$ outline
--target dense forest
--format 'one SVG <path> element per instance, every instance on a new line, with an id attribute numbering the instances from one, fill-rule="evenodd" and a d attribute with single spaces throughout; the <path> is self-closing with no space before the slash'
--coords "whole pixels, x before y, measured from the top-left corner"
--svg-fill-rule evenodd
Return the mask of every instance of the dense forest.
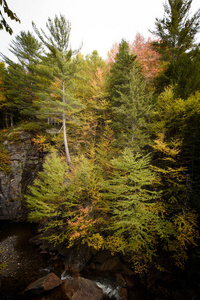
<path id="1" fill-rule="evenodd" d="M 198 255 L 199 236 L 200 188 L 200 46 L 194 42 L 200 27 L 200 9 L 191 17 L 189 13 L 192 1 L 169 0 L 164 6 L 164 17 L 155 21 L 154 39 L 146 39 L 138 33 L 132 43 L 123 40 L 109 51 L 107 60 L 102 59 L 96 50 L 84 57 L 81 53 L 81 49 L 72 50 L 69 46 L 71 25 L 62 14 L 52 19 L 48 19 L 46 29 L 40 29 L 33 23 L 34 33 L 23 31 L 12 40 L 9 50 L 18 58 L 16 63 L 1 53 L 0 72 L 0 115 L 1 141 L 12 132 L 13 136 L 20 130 L 31 132 L 39 151 L 46 156 L 43 168 L 23 199 L 30 212 L 29 217 L 30 222 L 41 222 L 46 239 L 53 244 L 64 242 L 68 247 L 84 244 L 96 250 L 102 249 L 128 256 L 136 273 L 146 272 L 152 263 L 160 270 L 163 266 L 159 256 L 164 255 L 170 257 L 176 267 L 184 268 L 189 255 Z M 0 169 L 6 172 L 9 168 L 9 157 L 2 143 L 0 157 Z"/>

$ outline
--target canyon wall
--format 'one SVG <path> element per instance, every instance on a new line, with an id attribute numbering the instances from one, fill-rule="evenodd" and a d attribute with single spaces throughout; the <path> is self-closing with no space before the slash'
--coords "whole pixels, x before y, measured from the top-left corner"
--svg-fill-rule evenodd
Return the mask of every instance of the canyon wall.
<path id="1" fill-rule="evenodd" d="M 26 212 L 26 210 L 23 204 L 23 195 L 27 190 L 27 186 L 32 183 L 36 176 L 38 171 L 42 168 L 43 156 L 38 150 L 36 145 L 33 143 L 31 134 L 24 132 L 18 132 L 17 137 L 14 141 L 8 137 L 4 142 L 4 147 L 8 150 L 8 154 L 10 159 L 10 172 L 6 172 L 0 171 L 0 220 L 6 219 L 10 220 L 23 218 Z"/>

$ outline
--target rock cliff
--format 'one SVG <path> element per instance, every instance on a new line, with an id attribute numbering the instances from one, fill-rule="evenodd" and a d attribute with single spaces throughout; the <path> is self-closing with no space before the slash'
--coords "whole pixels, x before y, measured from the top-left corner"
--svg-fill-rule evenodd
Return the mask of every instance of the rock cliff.
<path id="1" fill-rule="evenodd" d="M 4 145 L 7 149 L 9 154 L 10 160 L 10 167 L 11 171 L 7 173 L 0 171 L 0 220 L 5 219 L 11 220 L 16 219 L 20 219 L 24 215 L 25 211 L 22 203 L 23 195 L 26 191 L 28 185 L 32 183 L 38 172 L 42 166 L 43 156 L 37 149 L 32 140 L 32 135 L 28 133 L 24 132 L 17 132 L 17 139 L 13 140 L 9 138 L 4 141 Z"/>

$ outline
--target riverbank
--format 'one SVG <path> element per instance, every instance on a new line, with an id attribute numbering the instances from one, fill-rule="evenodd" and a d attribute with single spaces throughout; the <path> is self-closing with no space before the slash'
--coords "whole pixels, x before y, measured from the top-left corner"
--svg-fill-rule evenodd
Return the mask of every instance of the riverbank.
<path id="1" fill-rule="evenodd" d="M 37 228 L 34 224 L 3 221 L 0 224 L 0 246 L 2 251 L 0 254 L 0 262 L 6 262 L 6 266 L 1 274 L 1 279 L 0 300 L 29 300 L 36 299 L 23 294 L 23 292 L 29 284 L 46 275 L 52 272 L 64 281 L 68 276 L 77 277 L 81 276 L 95 281 L 104 292 L 104 299 L 121 300 L 190 300 L 199 300 L 200 290 L 199 280 L 200 276 L 200 258 L 191 257 L 188 262 L 185 270 L 178 270 L 170 269 L 170 260 L 165 256 L 163 257 L 166 267 L 164 271 L 150 269 L 143 279 L 139 275 L 135 275 L 132 269 L 118 256 L 113 256 L 109 253 L 105 251 L 100 251 L 96 253 L 92 253 L 87 249 L 82 248 L 78 249 L 68 249 L 64 246 L 50 249 L 41 242 L 36 236 L 37 232 Z M 59 288 L 48 293 L 42 299 L 63 300 L 62 295 Z M 36 242 L 35 246 L 30 243 L 30 239 L 34 237 L 32 241 Z M 122 296 L 119 296 L 120 292 Z"/>
<path id="2" fill-rule="evenodd" d="M 20 293 L 32 282 L 36 280 L 40 277 L 45 275 L 52 271 L 56 272 L 55 268 L 49 265 L 49 258 L 48 254 L 42 253 L 37 251 L 33 246 L 29 244 L 29 239 L 35 235 L 37 228 L 35 225 L 28 223 L 14 223 L 7 221 L 0 221 L 0 244 L 1 250 L 0 257 L 0 261 L 6 263 L 5 267 L 0 274 L 1 278 L 0 300 L 9 300 L 20 299 Z"/>

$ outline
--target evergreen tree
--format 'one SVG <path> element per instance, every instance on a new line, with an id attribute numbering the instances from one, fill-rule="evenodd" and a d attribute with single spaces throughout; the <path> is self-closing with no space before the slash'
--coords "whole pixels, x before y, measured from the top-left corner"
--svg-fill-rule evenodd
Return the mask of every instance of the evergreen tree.
<path id="1" fill-rule="evenodd" d="M 156 36 L 161 40 L 156 44 L 163 47 L 165 51 L 164 55 L 168 55 L 171 60 L 176 60 L 180 54 L 185 53 L 189 50 L 191 50 L 194 46 L 195 37 L 198 32 L 200 28 L 200 9 L 191 17 L 189 17 L 189 12 L 192 4 L 192 0 L 168 0 L 164 5 L 164 10 L 165 14 L 163 19 L 156 19 L 156 30 L 152 32 Z"/>
<path id="2" fill-rule="evenodd" d="M 128 43 L 123 40 L 119 47 L 119 51 L 116 56 L 115 62 L 111 64 L 110 73 L 108 80 L 108 93 L 109 97 L 111 118 L 112 122 L 111 125 L 115 133 L 117 146 L 118 148 L 131 147 L 136 151 L 140 150 L 149 143 L 148 136 L 148 118 L 150 115 L 151 101 L 151 97 L 146 90 L 146 83 L 141 71 L 140 67 L 135 59 L 135 57 L 130 51 Z"/>
<path id="3" fill-rule="evenodd" d="M 159 38 L 159 41 L 153 43 L 156 50 L 161 53 L 161 58 L 163 61 L 164 70 L 160 73 L 156 79 L 156 88 L 159 93 L 163 91 L 165 87 L 171 84 L 176 85 L 176 93 L 185 99 L 192 93 L 198 89 L 200 75 L 198 66 L 199 56 L 198 54 L 199 50 L 199 46 L 195 45 L 195 38 L 200 29 L 200 8 L 191 18 L 189 13 L 191 8 L 192 0 L 169 0 L 164 5 L 164 10 L 165 14 L 163 19 L 156 19 L 156 30 L 151 32 Z"/>
<path id="4" fill-rule="evenodd" d="M 113 170 L 109 178 L 103 183 L 104 196 L 109 199 L 111 220 L 109 228 L 110 234 L 107 238 L 107 247 L 114 252 L 120 252 L 131 255 L 131 259 L 135 266 L 136 273 L 144 271 L 152 260 L 156 255 L 158 244 L 162 238 L 167 238 L 165 237 L 172 233 L 172 229 L 170 223 L 162 217 L 159 210 L 154 209 L 159 197 L 159 193 L 154 192 L 152 189 L 152 185 L 155 179 L 155 175 L 151 169 L 149 156 L 142 156 L 138 154 L 134 154 L 130 149 L 125 149 L 120 158 L 114 159 L 112 163 Z"/>
<path id="5" fill-rule="evenodd" d="M 16 20 L 15 21 L 20 23 L 20 20 L 14 12 L 9 8 L 6 0 L 2 0 L 0 1 L 0 5 L 4 9 L 0 10 L 0 30 L 5 29 L 11 35 L 13 32 L 12 28 L 10 27 L 5 18 L 4 14 L 12 20 Z"/>
<path id="6" fill-rule="evenodd" d="M 11 60 L 7 57 L 2 54 L 1 55 L 8 67 L 5 73 L 4 85 L 7 90 L 7 102 L 9 107 L 11 111 L 14 111 L 15 116 L 19 120 L 20 118 L 27 119 L 34 119 L 36 114 L 36 108 L 34 102 L 36 98 L 36 92 L 38 92 L 39 86 L 41 83 L 41 78 L 38 78 L 36 71 L 38 67 L 40 61 L 38 57 L 42 50 L 41 45 L 37 40 L 30 32 L 26 32 L 22 31 L 19 35 L 16 36 L 15 40 L 12 40 L 9 50 L 15 55 L 18 60 L 17 63 Z"/>
<path id="7" fill-rule="evenodd" d="M 40 107 L 40 115 L 45 117 L 50 116 L 59 118 L 60 116 L 62 119 L 63 137 L 64 141 L 66 157 L 69 164 L 71 165 L 71 161 L 68 144 L 66 133 L 66 119 L 72 119 L 72 115 L 80 106 L 80 102 L 73 97 L 71 88 L 77 69 L 78 63 L 77 56 L 75 56 L 79 51 L 72 51 L 69 47 L 69 40 L 71 28 L 69 21 L 68 22 L 62 14 L 59 19 L 56 15 L 53 22 L 49 17 L 47 24 L 47 28 L 51 36 L 48 36 L 43 30 L 39 31 L 33 22 L 33 28 L 47 50 L 46 56 L 43 56 L 43 66 L 44 75 L 53 82 L 52 89 L 45 89 L 38 95 L 39 99 L 38 104 Z"/>

